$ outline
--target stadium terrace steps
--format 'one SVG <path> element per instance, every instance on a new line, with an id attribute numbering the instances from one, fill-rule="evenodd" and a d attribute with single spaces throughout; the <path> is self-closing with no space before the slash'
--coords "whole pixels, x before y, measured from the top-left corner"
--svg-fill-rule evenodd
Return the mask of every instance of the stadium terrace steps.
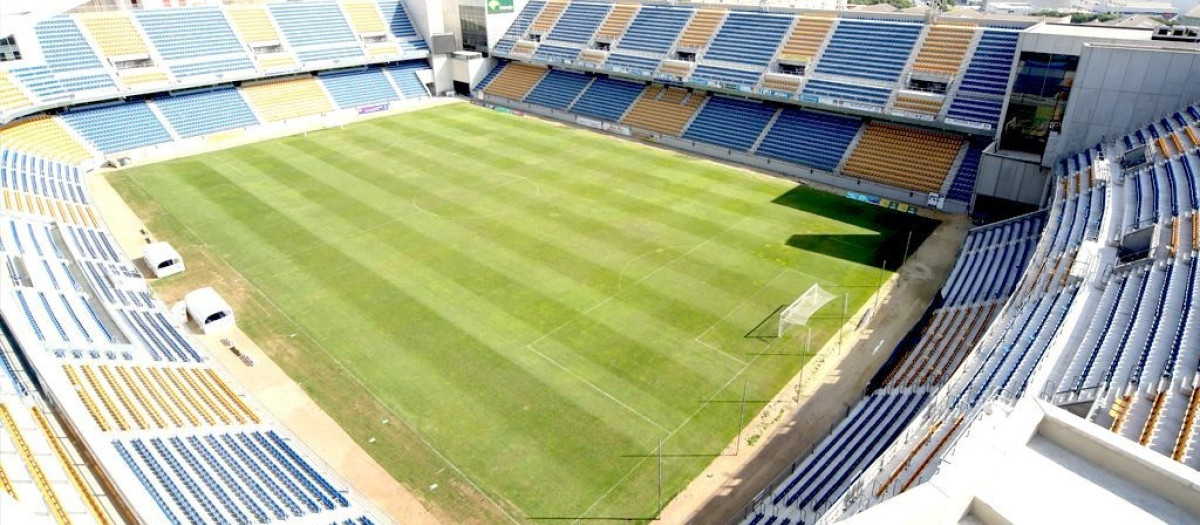
<path id="1" fill-rule="evenodd" d="M 284 39 L 302 62 L 363 57 L 362 48 L 346 20 L 338 3 L 331 1 L 311 1 L 267 4 L 271 16 L 282 32 Z"/>
<path id="2" fill-rule="evenodd" d="M 843 170 L 846 174 L 861 178 L 916 191 L 929 192 L 939 192 L 962 143 L 960 136 L 928 131 L 888 124 L 871 122 L 866 126 L 862 139 L 852 153 Z M 923 152 L 919 157 L 910 153 L 915 150 Z"/>
<path id="3" fill-rule="evenodd" d="M 595 34 L 597 38 L 603 38 L 611 40 L 618 40 L 624 33 L 633 20 L 640 8 L 640 4 L 615 4 Z"/>
<path id="4" fill-rule="evenodd" d="M 975 31 L 973 27 L 957 25 L 935 24 L 930 27 L 911 69 L 916 72 L 946 75 L 953 75 L 958 72 L 974 36 Z"/>
<path id="5" fill-rule="evenodd" d="M 803 13 L 784 44 L 779 58 L 793 60 L 805 60 L 810 62 L 815 59 L 818 52 L 826 40 L 831 30 L 837 21 L 837 17 L 815 13 Z"/>
<path id="6" fill-rule="evenodd" d="M 65 15 L 58 15 L 37 23 L 33 28 L 39 42 L 55 42 L 53 46 L 43 46 L 42 53 L 47 65 L 13 69 L 9 72 L 34 94 L 44 101 L 91 92 L 102 92 L 106 90 L 115 90 L 116 84 L 89 42 L 72 17 Z"/>
<path id="7" fill-rule="evenodd" d="M 381 14 L 390 31 L 396 38 L 400 39 L 406 49 L 419 51 L 428 49 L 426 42 L 418 33 L 403 4 L 402 0 L 381 0 L 377 4 Z"/>
<path id="8" fill-rule="evenodd" d="M 503 36 L 497 43 L 494 48 L 494 52 L 503 54 L 513 52 L 513 49 L 518 40 L 524 37 L 529 28 L 532 23 L 539 15 L 544 6 L 544 2 L 537 0 L 530 0 L 517 16 Z"/>
<path id="9" fill-rule="evenodd" d="M 547 69 L 516 63 L 508 63 L 487 86 L 484 90 L 486 94 L 507 98 L 511 100 L 522 100 L 528 94 L 547 72 Z"/>
<path id="10" fill-rule="evenodd" d="M 242 85 L 242 93 L 261 118 L 267 122 L 272 122 L 329 112 L 333 108 L 323 89 L 310 74 L 286 79 Z"/>
<path id="11" fill-rule="evenodd" d="M 721 26 L 728 11 L 722 8 L 705 5 L 698 9 L 676 42 L 676 48 L 705 48 Z"/>
<path id="12" fill-rule="evenodd" d="M 626 124 L 651 131 L 677 136 L 681 135 L 682 131 L 705 100 L 705 95 L 677 87 L 648 86 L 622 121 Z"/>

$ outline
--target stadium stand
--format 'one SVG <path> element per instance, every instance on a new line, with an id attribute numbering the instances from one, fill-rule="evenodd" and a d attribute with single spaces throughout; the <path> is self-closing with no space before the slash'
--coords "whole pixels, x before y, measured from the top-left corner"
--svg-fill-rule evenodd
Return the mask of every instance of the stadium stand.
<path id="1" fill-rule="evenodd" d="M 576 100 L 570 108 L 573 112 L 614 122 L 618 121 L 637 99 L 644 89 L 642 84 L 604 77 L 599 77 L 594 80 Z"/>
<path id="2" fill-rule="evenodd" d="M 974 190 L 976 176 L 978 172 L 980 160 L 983 151 L 987 146 L 987 142 L 976 139 L 968 142 L 968 148 L 959 165 L 947 194 L 948 198 L 964 201 L 969 201 Z"/>
<path id="3" fill-rule="evenodd" d="M 638 13 L 623 35 L 612 48 L 617 51 L 640 51 L 648 53 L 661 54 L 666 53 L 673 45 L 677 36 L 692 17 L 693 9 L 689 7 L 659 6 L 644 6 Z"/>
<path id="4" fill-rule="evenodd" d="M 499 54 L 511 53 L 518 39 L 523 37 L 543 8 L 546 2 L 535 0 L 530 0 L 518 15 L 500 40 L 495 45 L 493 51 Z"/>
<path id="5" fill-rule="evenodd" d="M 858 119 L 788 107 L 784 107 L 781 111 L 755 152 L 764 156 L 805 165 L 832 172 L 840 163 L 842 158 L 861 127 L 861 123 Z"/>
<path id="6" fill-rule="evenodd" d="M 818 99 L 827 98 L 857 102 L 881 107 L 885 105 L 891 93 L 886 89 L 858 84 L 851 84 L 814 78 L 806 83 L 802 91 L 804 95 Z"/>
<path id="7" fill-rule="evenodd" d="M 7 72 L 0 71 L 0 110 L 9 110 L 26 107 L 32 105 L 32 102 L 16 84 Z"/>
<path id="8" fill-rule="evenodd" d="M 675 45 L 680 48 L 705 48 L 721 26 L 726 16 L 727 11 L 718 7 L 703 6 L 697 10 L 680 36 Z"/>
<path id="9" fill-rule="evenodd" d="M 974 36 L 974 27 L 944 24 L 933 24 L 930 28 L 918 53 L 912 68 L 914 72 L 953 75 L 958 72 Z"/>
<path id="10" fill-rule="evenodd" d="M 291 78 L 243 85 L 241 89 L 244 96 L 261 119 L 267 122 L 272 122 L 329 112 L 333 109 L 323 89 L 310 74 Z"/>
<path id="11" fill-rule="evenodd" d="M 354 1 L 350 2 L 341 2 L 340 4 L 353 31 L 357 35 L 386 33 L 388 28 L 385 24 L 377 4 L 365 1 Z M 412 36 L 412 34 L 407 34 L 403 36 Z"/>
<path id="12" fill-rule="evenodd" d="M 570 106 L 594 78 L 586 74 L 570 72 L 555 69 L 551 69 L 525 98 L 527 102 L 538 104 L 548 107 L 559 109 L 564 109 Z"/>
<path id="13" fill-rule="evenodd" d="M 546 73 L 546 69 L 515 63 L 509 63 L 504 65 L 502 70 L 487 85 L 484 89 L 485 93 L 514 100 L 522 100 L 536 85 Z"/>
<path id="14" fill-rule="evenodd" d="M 5 147 L 14 150 L 24 152 L 44 158 L 74 164 L 80 164 L 96 156 L 86 147 L 56 118 L 42 115 L 10 124 L 0 129 L 5 135 Z"/>
<path id="15" fill-rule="evenodd" d="M 102 153 L 110 153 L 168 142 L 173 139 L 144 101 L 73 109 L 63 113 L 62 118 L 86 140 Z"/>
<path id="16" fill-rule="evenodd" d="M 824 13 L 804 13 L 794 26 L 788 38 L 784 43 L 780 54 L 780 58 L 796 60 L 814 60 L 836 22 L 836 18 Z"/>
<path id="17" fill-rule="evenodd" d="M 707 95 L 674 87 L 648 86 L 623 119 L 624 123 L 656 132 L 678 136 L 705 100 Z"/>
<path id="18" fill-rule="evenodd" d="M 377 5 L 383 18 L 390 32 L 397 40 L 400 50 L 406 54 L 420 54 L 429 50 L 428 46 L 425 40 L 416 30 L 401 0 L 381 0 Z"/>
<path id="19" fill-rule="evenodd" d="M 196 7 L 183 10 L 143 10 L 134 12 L 136 19 L 172 73 L 177 78 L 241 71 L 253 73 L 254 67 L 246 56 L 242 47 L 222 12 L 216 7 Z"/>
<path id="20" fill-rule="evenodd" d="M 596 39 L 618 40 L 625 32 L 628 27 L 632 22 L 640 8 L 640 4 L 622 3 L 614 5 L 614 6 L 596 32 Z"/>
<path id="21" fill-rule="evenodd" d="M 841 19 L 837 25 L 816 66 L 817 73 L 856 77 L 873 80 L 894 81 L 898 79 L 912 49 L 922 30 L 922 26 L 917 24 Z"/>
<path id="22" fill-rule="evenodd" d="M 115 12 L 85 13 L 76 15 L 98 46 L 101 54 L 109 58 L 131 56 L 150 56 L 150 49 L 135 26 L 128 13 L 117 11 Z"/>
<path id="23" fill-rule="evenodd" d="M 218 89 L 176 93 L 155 98 L 153 103 L 164 117 L 169 125 L 183 138 L 209 134 L 232 129 L 246 127 L 258 124 L 258 120 L 238 91 L 232 87 Z"/>
<path id="24" fill-rule="evenodd" d="M 260 69 L 267 70 L 290 69 L 297 65 L 296 59 L 282 47 L 283 38 L 276 29 L 264 6 L 258 5 L 230 5 L 225 7 L 225 12 L 235 30 L 252 50 L 252 57 Z"/>
<path id="25" fill-rule="evenodd" d="M 962 140 L 959 136 L 881 123 L 872 122 L 867 124 L 858 145 L 851 154 L 844 168 L 846 174 L 916 191 L 939 192 L 961 148 Z M 909 154 L 914 149 L 922 151 L 921 157 Z"/>
<path id="26" fill-rule="evenodd" d="M 15 68 L 10 72 L 31 91 L 44 101 L 70 96 L 116 89 L 116 84 L 72 18 L 66 15 L 58 15 L 35 24 L 34 29 L 38 40 L 49 45 L 43 45 L 44 66 Z"/>
<path id="27" fill-rule="evenodd" d="M 740 151 L 749 151 L 779 109 L 766 103 L 718 96 L 714 96 L 709 99 L 685 131 L 682 137 Z"/>
<path id="28" fill-rule="evenodd" d="M 981 35 L 974 54 L 959 84 L 954 98 L 947 113 L 947 117 L 994 126 L 998 123 L 1003 105 L 1003 98 L 1007 90 L 1019 32 L 986 28 Z"/>
<path id="29" fill-rule="evenodd" d="M 337 2 L 327 1 L 272 3 L 268 7 L 272 17 L 282 32 L 288 44 L 294 51 L 301 62 L 310 62 L 362 57 L 362 49 L 350 28 Z"/>
<path id="30" fill-rule="evenodd" d="M 943 96 L 928 96 L 912 93 L 897 93 L 896 97 L 893 103 L 893 107 L 899 109 L 924 115 L 937 116 L 940 112 L 945 100 Z"/>
<path id="31" fill-rule="evenodd" d="M 789 15 L 774 15 L 766 14 L 760 15 L 732 11 L 725 20 L 703 56 L 703 60 L 717 60 L 740 63 L 763 67 L 767 65 L 775 54 L 781 40 L 791 27 L 794 18 Z"/>
<path id="32" fill-rule="evenodd" d="M 420 71 L 431 71 L 427 62 L 421 61 L 409 61 L 392 66 L 388 66 L 384 69 L 392 79 L 402 95 L 406 98 L 419 98 L 429 96 L 430 92 L 423 81 L 416 75 Z"/>
<path id="33" fill-rule="evenodd" d="M 532 32 L 541 33 L 546 33 L 550 31 L 567 8 L 569 2 L 565 1 L 556 1 L 552 0 L 547 2 L 537 15 L 533 20 L 529 28 Z"/>
<path id="34" fill-rule="evenodd" d="M 354 70 L 323 73 L 317 76 L 339 108 L 344 109 L 393 101 L 400 99 L 383 71 L 377 68 L 364 68 Z"/>
<path id="35" fill-rule="evenodd" d="M 585 45 L 590 42 L 600 23 L 608 16 L 611 6 L 606 4 L 592 4 L 580 2 L 572 2 L 562 14 L 553 28 L 546 36 L 547 40 Z"/>

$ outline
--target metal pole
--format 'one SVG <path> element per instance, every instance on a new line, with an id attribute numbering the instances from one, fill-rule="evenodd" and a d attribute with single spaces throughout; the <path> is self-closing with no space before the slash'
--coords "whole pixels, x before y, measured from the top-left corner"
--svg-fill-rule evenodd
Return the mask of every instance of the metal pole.
<path id="1" fill-rule="evenodd" d="M 873 311 L 872 315 L 878 311 L 879 304 L 879 292 L 882 288 L 883 278 L 887 262 L 885 259 L 881 265 L 879 275 L 877 287 L 877 292 L 875 295 Z"/>
<path id="2" fill-rule="evenodd" d="M 662 439 L 660 436 L 658 446 L 658 457 L 657 461 L 658 465 L 658 511 L 655 516 L 661 516 L 661 511 L 663 507 L 662 496 Z"/>
<path id="3" fill-rule="evenodd" d="M 745 405 L 746 403 L 748 383 L 748 379 L 744 381 L 739 422 L 738 429 L 738 437 L 735 449 L 735 456 L 740 454 L 740 446 L 742 435 L 742 430 L 744 426 Z"/>
<path id="4" fill-rule="evenodd" d="M 910 227 L 906 241 L 905 249 L 904 249 L 902 265 L 906 264 L 912 236 L 912 228 Z"/>

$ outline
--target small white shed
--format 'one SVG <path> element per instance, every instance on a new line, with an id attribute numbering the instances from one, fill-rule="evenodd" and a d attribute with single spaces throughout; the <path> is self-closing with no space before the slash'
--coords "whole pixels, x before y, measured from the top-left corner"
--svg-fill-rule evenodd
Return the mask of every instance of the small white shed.
<path id="1" fill-rule="evenodd" d="M 185 270 L 183 260 L 179 253 L 166 242 L 155 242 L 145 246 L 143 254 L 145 263 L 158 279 L 181 272 Z"/>
<path id="2" fill-rule="evenodd" d="M 224 333 L 234 326 L 235 320 L 232 308 L 210 287 L 204 287 L 193 291 L 187 294 L 185 299 L 188 316 L 196 322 L 203 333 Z"/>

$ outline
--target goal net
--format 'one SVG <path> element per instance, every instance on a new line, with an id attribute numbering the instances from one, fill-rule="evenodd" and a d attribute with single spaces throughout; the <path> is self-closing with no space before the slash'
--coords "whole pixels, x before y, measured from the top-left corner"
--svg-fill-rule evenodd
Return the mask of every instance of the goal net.
<path id="1" fill-rule="evenodd" d="M 835 298 L 835 295 L 823 289 L 818 284 L 813 284 L 807 291 L 783 310 L 779 317 L 777 337 L 782 337 L 785 331 L 792 326 L 806 326 L 812 315 L 818 311 L 825 305 Z"/>

